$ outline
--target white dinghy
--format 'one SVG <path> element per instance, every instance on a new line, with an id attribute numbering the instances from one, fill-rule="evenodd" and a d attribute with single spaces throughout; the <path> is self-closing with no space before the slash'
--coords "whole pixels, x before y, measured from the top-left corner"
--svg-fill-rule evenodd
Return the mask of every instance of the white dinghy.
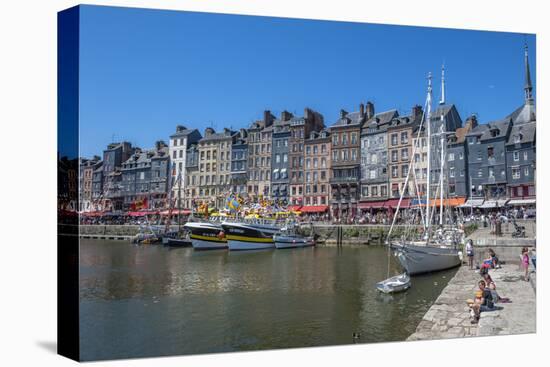
<path id="1" fill-rule="evenodd" d="M 411 285 L 411 281 L 410 276 L 406 273 L 404 273 L 399 275 L 389 278 L 376 284 L 376 288 L 383 293 L 395 293 L 407 290 Z"/>

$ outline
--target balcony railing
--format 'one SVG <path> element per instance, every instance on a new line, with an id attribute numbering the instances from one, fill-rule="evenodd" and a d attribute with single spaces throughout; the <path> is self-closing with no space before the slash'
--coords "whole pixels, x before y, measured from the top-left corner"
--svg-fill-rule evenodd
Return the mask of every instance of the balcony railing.
<path id="1" fill-rule="evenodd" d="M 330 182 L 335 183 L 359 183 L 359 178 L 357 177 L 334 177 L 330 179 Z"/>

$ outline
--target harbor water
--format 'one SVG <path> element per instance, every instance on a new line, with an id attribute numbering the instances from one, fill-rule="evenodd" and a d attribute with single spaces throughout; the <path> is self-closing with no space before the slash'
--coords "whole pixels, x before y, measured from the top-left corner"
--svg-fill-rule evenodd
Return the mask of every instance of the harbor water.
<path id="1" fill-rule="evenodd" d="M 414 332 L 417 325 L 457 270 L 452 270 L 412 277 L 412 288 L 402 294 L 388 295 L 381 294 L 374 288 L 377 282 L 386 278 L 388 267 L 388 256 L 386 248 L 378 246 L 323 247 L 245 252 L 213 251 L 194 251 L 190 248 L 168 248 L 161 245 L 133 245 L 126 242 L 82 239 L 80 249 L 80 327 L 82 360 L 89 360 L 238 351 L 396 341 L 403 341 Z M 390 262 L 390 276 L 401 272 L 396 260 L 392 255 Z M 360 339 L 353 339 L 354 333 L 360 333 Z"/>

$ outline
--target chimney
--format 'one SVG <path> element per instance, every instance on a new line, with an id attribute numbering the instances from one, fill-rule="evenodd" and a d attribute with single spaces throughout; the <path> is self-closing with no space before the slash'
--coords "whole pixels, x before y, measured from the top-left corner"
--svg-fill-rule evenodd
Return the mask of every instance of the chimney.
<path id="1" fill-rule="evenodd" d="M 363 103 L 361 103 L 359 107 L 360 117 L 361 119 L 365 117 L 365 107 Z"/>
<path id="2" fill-rule="evenodd" d="M 246 139 L 247 134 L 247 130 L 244 128 L 242 128 L 238 131 L 240 131 L 240 138 L 244 139 L 245 137 Z"/>
<path id="3" fill-rule="evenodd" d="M 156 150 L 158 151 L 163 148 L 167 146 L 165 142 L 162 140 L 158 140 L 160 141 L 156 141 L 155 146 Z"/>
<path id="4" fill-rule="evenodd" d="M 465 128 L 466 127 L 470 130 L 471 130 L 478 126 L 478 123 L 476 115 L 472 115 L 466 119 L 466 124 Z"/>
<path id="5" fill-rule="evenodd" d="M 366 116 L 367 120 L 372 118 L 373 117 L 374 117 L 375 112 L 374 105 L 372 102 L 368 101 L 366 105 Z"/>
<path id="6" fill-rule="evenodd" d="M 186 127 L 182 125 L 177 125 L 176 128 L 176 132 L 181 132 L 187 129 L 186 128 Z"/>
<path id="7" fill-rule="evenodd" d="M 282 121 L 286 121 L 290 120 L 293 116 L 291 113 L 285 110 L 281 112 L 281 119 Z"/>
<path id="8" fill-rule="evenodd" d="M 343 109 L 341 109 L 340 112 L 340 118 L 342 119 L 346 117 L 348 113 L 348 112 Z"/>
<path id="9" fill-rule="evenodd" d="M 412 107 L 412 112 L 411 116 L 413 120 L 420 119 L 422 115 L 423 111 L 422 107 L 420 105 L 416 105 Z"/>
<path id="10" fill-rule="evenodd" d="M 205 129 L 205 134 L 204 132 L 205 137 L 208 137 L 215 133 L 215 130 L 213 128 L 209 127 Z"/>
<path id="11" fill-rule="evenodd" d="M 264 127 L 267 127 L 271 125 L 273 121 L 274 117 L 271 113 L 270 110 L 265 110 L 264 113 L 264 117 L 263 119 L 264 123 Z"/>

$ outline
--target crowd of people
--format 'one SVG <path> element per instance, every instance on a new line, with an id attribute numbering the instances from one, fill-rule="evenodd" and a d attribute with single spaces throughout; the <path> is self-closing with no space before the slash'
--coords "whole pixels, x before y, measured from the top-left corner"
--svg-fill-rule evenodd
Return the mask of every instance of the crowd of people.
<path id="1" fill-rule="evenodd" d="M 502 297 L 498 294 L 496 285 L 491 276 L 490 272 L 501 268 L 501 262 L 493 249 L 489 248 L 487 251 L 486 257 L 482 260 L 481 264 L 477 266 L 475 270 L 478 271 L 482 279 L 478 281 L 476 290 L 474 294 L 474 299 L 469 299 L 466 301 L 470 309 L 470 316 L 472 324 L 478 323 L 482 312 L 492 311 L 497 309 L 496 303 L 506 303 L 511 302 L 509 298 Z M 531 249 L 523 246 L 521 254 L 521 264 L 523 272 L 523 281 L 529 281 L 529 266 L 531 262 L 536 272 L 536 248 L 534 247 Z M 468 258 L 468 265 L 470 270 L 474 270 L 474 249 L 472 241 L 468 240 L 466 244 L 466 254 Z"/>

